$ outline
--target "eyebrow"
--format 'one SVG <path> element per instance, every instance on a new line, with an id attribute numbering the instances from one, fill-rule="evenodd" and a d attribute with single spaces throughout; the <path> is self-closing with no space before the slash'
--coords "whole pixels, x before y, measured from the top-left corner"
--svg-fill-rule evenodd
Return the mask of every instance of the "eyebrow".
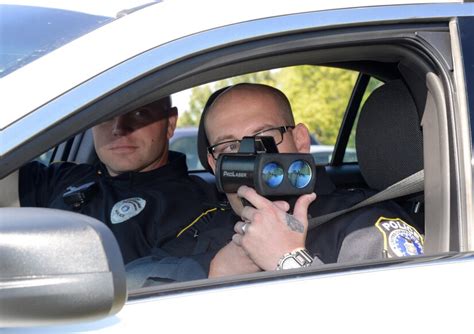
<path id="1" fill-rule="evenodd" d="M 243 138 L 240 138 L 238 139 L 231 135 L 225 134 L 227 135 L 224 135 L 217 137 L 215 143 L 211 145 L 215 145 L 226 141 L 240 140 Z M 252 136 L 262 131 L 263 130 L 276 127 L 278 127 L 272 124 L 266 124 L 262 126 L 261 126 L 254 130 L 252 134 L 247 136 Z"/>
<path id="2" fill-rule="evenodd" d="M 221 136 L 217 138 L 216 139 L 215 143 L 213 144 L 211 145 L 213 145 L 228 141 L 237 140 L 234 136 L 230 135 L 225 135 Z"/>

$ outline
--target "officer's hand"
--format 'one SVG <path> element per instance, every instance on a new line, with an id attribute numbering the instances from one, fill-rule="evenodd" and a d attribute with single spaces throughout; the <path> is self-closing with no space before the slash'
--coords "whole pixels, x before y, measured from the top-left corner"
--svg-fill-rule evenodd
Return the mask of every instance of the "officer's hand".
<path id="1" fill-rule="evenodd" d="M 244 274 L 257 272 L 261 270 L 247 255 L 241 247 L 234 243 L 230 242 L 218 252 L 211 262 L 210 266 L 209 277 L 220 277 L 230 275 Z"/>
<path id="2" fill-rule="evenodd" d="M 238 195 L 251 203 L 254 207 L 246 206 L 243 210 L 241 216 L 244 222 L 238 222 L 235 227 L 236 234 L 233 237 L 233 241 L 244 249 L 252 260 L 260 267 L 265 270 L 275 270 L 279 260 L 284 254 L 305 246 L 308 222 L 307 213 L 309 205 L 316 199 L 315 193 L 300 196 L 296 202 L 293 215 L 287 213 L 289 206 L 286 202 L 273 202 L 257 194 L 255 190 L 246 186 L 241 186 L 238 190 Z"/>

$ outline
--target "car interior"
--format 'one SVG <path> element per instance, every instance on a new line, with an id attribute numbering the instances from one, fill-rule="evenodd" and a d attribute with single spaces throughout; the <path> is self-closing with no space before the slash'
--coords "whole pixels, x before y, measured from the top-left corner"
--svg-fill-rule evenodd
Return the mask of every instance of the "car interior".
<path id="1" fill-rule="evenodd" d="M 82 110 L 80 118 L 75 116 L 64 122 L 64 128 L 76 129 L 77 135 L 57 144 L 52 138 L 39 138 L 37 143 L 54 147 L 40 158 L 46 163 L 62 160 L 89 163 L 96 161 L 91 132 L 77 120 L 94 114 L 95 124 L 114 115 L 126 112 L 161 97 L 207 83 L 244 74 L 292 66 L 304 65 L 333 67 L 355 71 L 359 73 L 343 117 L 331 161 L 324 167 L 327 174 L 336 187 L 345 189 L 362 188 L 380 191 L 414 173 L 424 169 L 426 177 L 424 191 L 394 199 L 408 211 L 426 238 L 425 253 L 432 254 L 458 249 L 458 241 L 449 239 L 455 232 L 446 215 L 456 215 L 456 208 L 444 192 L 454 177 L 449 173 L 448 140 L 448 123 L 446 110 L 451 102 L 446 100 L 445 90 L 450 89 L 446 77 L 446 68 L 450 67 L 449 61 L 437 63 L 427 55 L 436 53 L 439 59 L 445 59 L 448 51 L 442 47 L 436 50 L 413 42 L 414 30 L 425 34 L 425 40 L 444 41 L 449 38 L 446 27 L 442 25 L 394 26 L 373 33 L 371 28 L 335 31 L 331 34 L 316 32 L 278 36 L 225 47 L 182 60 L 164 68 L 157 68 L 148 75 L 114 91 Z M 355 128 L 357 163 L 345 163 L 343 159 L 351 133 Z M 371 77 L 381 81 L 383 85 L 371 92 L 367 100 L 363 99 Z M 192 172 L 210 183 L 215 183 L 215 177 L 206 170 Z"/>
<path id="2" fill-rule="evenodd" d="M 370 94 L 362 106 L 362 94 L 358 91 L 364 91 L 371 76 L 361 71 L 355 87 L 342 124 L 334 151 L 332 160 L 325 168 L 330 179 L 338 188 L 367 188 L 378 191 L 382 190 L 410 175 L 423 169 L 423 137 L 421 123 L 421 114 L 401 73 L 396 77 L 392 72 L 389 80 L 381 73 L 377 77 L 384 80 L 384 84 Z M 94 163 L 98 159 L 93 147 L 92 133 L 90 129 L 53 148 L 47 156 L 42 158 L 44 162 L 48 163 L 66 160 L 81 163 Z M 424 232 L 424 203 L 422 194 L 418 193 L 397 200 L 412 216 L 420 231 Z M 351 130 L 355 127 L 356 141 L 357 163 L 343 163 L 343 158 Z M 194 170 L 192 173 L 215 185 L 215 179 L 208 166 L 206 156 L 202 154 L 202 146 L 198 152 L 203 170 Z M 373 67 L 384 68 L 379 64 L 374 62 Z M 364 61 L 364 69 L 369 68 L 369 64 Z M 356 125 L 357 113 L 361 113 Z M 193 156 L 193 161 L 199 157 Z M 351 69 L 356 66 L 351 64 Z"/>

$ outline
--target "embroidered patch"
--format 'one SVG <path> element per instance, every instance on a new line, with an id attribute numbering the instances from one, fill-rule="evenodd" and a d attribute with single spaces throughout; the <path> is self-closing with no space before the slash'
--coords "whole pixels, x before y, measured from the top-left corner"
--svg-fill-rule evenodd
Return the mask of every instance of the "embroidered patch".
<path id="1" fill-rule="evenodd" d="M 423 254 L 423 246 L 424 242 L 423 238 L 416 229 L 399 218 L 390 218 L 380 217 L 375 225 L 382 234 L 384 239 L 384 253 L 388 258 L 418 255 Z"/>
<path id="2" fill-rule="evenodd" d="M 137 215 L 145 208 L 146 202 L 144 199 L 138 197 L 134 197 L 117 202 L 113 207 L 111 211 L 111 215 L 110 219 L 112 224 L 118 224 L 124 222 L 133 217 Z"/>

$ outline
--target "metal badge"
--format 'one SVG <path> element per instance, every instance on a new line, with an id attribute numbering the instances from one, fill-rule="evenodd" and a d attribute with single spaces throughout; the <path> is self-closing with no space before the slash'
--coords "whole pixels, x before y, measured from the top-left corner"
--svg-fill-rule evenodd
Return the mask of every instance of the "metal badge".
<path id="1" fill-rule="evenodd" d="M 118 202 L 114 205 L 111 211 L 111 215 L 110 219 L 112 224 L 118 224 L 124 222 L 137 215 L 145 208 L 146 202 L 144 199 L 137 197 L 126 199 Z"/>

